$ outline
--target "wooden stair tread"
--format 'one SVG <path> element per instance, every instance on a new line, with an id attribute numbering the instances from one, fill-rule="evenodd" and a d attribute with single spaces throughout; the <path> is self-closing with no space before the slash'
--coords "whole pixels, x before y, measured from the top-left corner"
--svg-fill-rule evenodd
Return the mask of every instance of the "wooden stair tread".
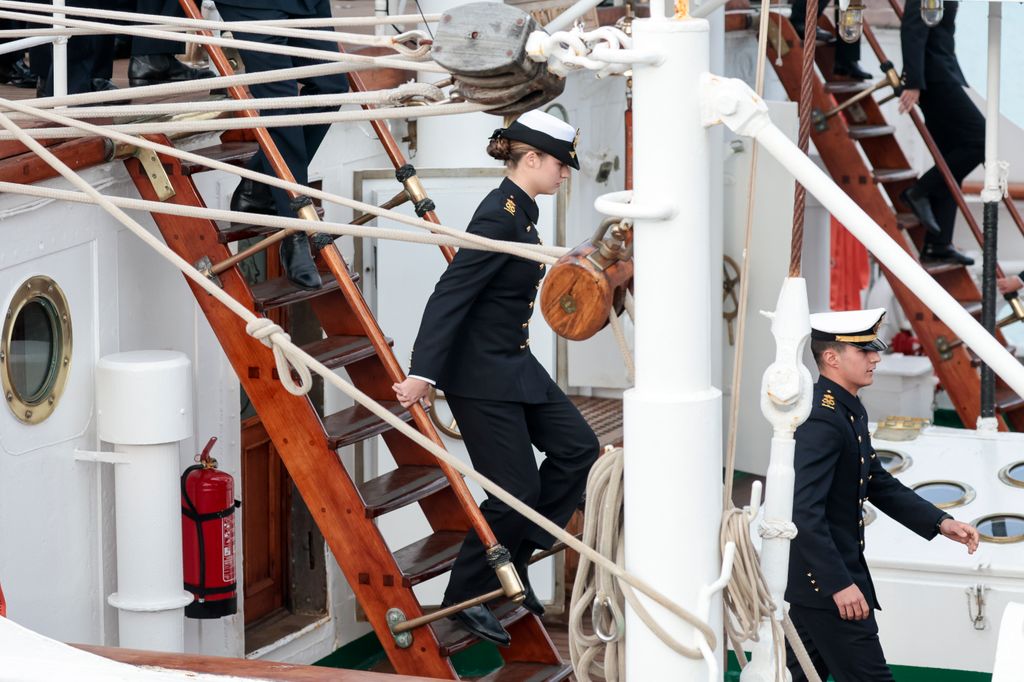
<path id="1" fill-rule="evenodd" d="M 890 125 L 872 124 L 853 124 L 848 126 L 849 136 L 853 139 L 863 139 L 887 136 L 895 133 L 895 127 Z"/>
<path id="2" fill-rule="evenodd" d="M 275 231 L 276 228 L 245 223 L 237 223 L 225 221 L 215 221 L 217 226 L 218 240 L 221 243 L 231 243 L 245 239 L 260 236 L 264 236 Z M 316 206 L 317 215 L 322 219 L 325 212 L 322 206 Z"/>
<path id="3" fill-rule="evenodd" d="M 254 156 L 259 150 L 259 144 L 255 142 L 226 142 L 192 151 L 192 153 L 214 160 L 235 165 L 241 165 Z M 209 170 L 208 166 L 190 161 L 184 160 L 181 163 L 181 171 L 183 175 L 188 175 Z"/>
<path id="4" fill-rule="evenodd" d="M 327 436 L 327 440 L 330 448 L 336 449 L 359 442 L 380 434 L 391 429 L 390 425 L 361 405 L 356 405 L 335 413 L 324 419 L 324 426 Z M 405 422 L 411 421 L 412 416 L 408 409 L 402 407 L 398 401 L 383 400 L 379 403 Z"/>
<path id="5" fill-rule="evenodd" d="M 434 466 L 410 465 L 403 466 L 358 485 L 358 489 L 364 503 L 367 518 L 373 518 L 408 505 L 448 487 L 448 480 L 441 468 Z"/>
<path id="6" fill-rule="evenodd" d="M 922 263 L 922 268 L 933 277 L 943 274 L 963 269 L 966 267 L 956 263 L 926 263 Z"/>
<path id="7" fill-rule="evenodd" d="M 996 407 L 1002 412 L 1007 412 L 1024 407 L 1024 398 L 1016 394 L 1010 386 L 1002 385 L 997 385 L 995 399 Z"/>
<path id="8" fill-rule="evenodd" d="M 466 533 L 462 531 L 437 531 L 428 536 L 394 552 L 394 557 L 402 572 L 404 585 L 410 587 L 447 572 L 451 567 L 460 548 Z"/>
<path id="9" fill-rule="evenodd" d="M 358 362 L 376 355 L 376 351 L 369 337 L 334 335 L 303 346 L 303 350 L 330 369 L 334 369 Z M 387 338 L 388 344 L 393 346 L 393 340 Z"/>
<path id="10" fill-rule="evenodd" d="M 519 662 L 509 662 L 485 677 L 479 679 L 478 682 L 559 682 L 568 678 L 573 672 L 572 666 L 568 664 L 554 664 Z"/>
<path id="11" fill-rule="evenodd" d="M 251 286 L 255 308 L 258 313 L 263 313 L 269 310 L 293 304 L 337 291 L 339 287 L 338 281 L 328 274 L 322 272 L 323 286 L 319 289 L 310 291 L 299 288 L 288 280 L 286 276 L 264 281 Z M 353 281 L 358 281 L 358 274 L 350 273 Z"/>
<path id="12" fill-rule="evenodd" d="M 982 311 L 982 301 L 970 301 L 966 302 L 960 301 L 966 311 L 974 317 L 976 318 L 980 318 Z"/>
<path id="13" fill-rule="evenodd" d="M 915 214 L 908 212 L 898 212 L 896 216 L 898 226 L 903 229 L 908 229 L 920 225 L 920 222 Z"/>
<path id="14" fill-rule="evenodd" d="M 855 94 L 868 89 L 873 85 L 869 82 L 857 81 L 833 81 L 824 83 L 824 91 L 834 94 Z"/>
<path id="15" fill-rule="evenodd" d="M 917 172 L 911 168 L 904 168 L 902 169 L 873 169 L 872 174 L 876 182 L 881 183 L 893 183 L 911 180 L 916 180 L 918 176 Z"/>
<path id="16" fill-rule="evenodd" d="M 463 629 L 457 622 L 447 618 L 430 625 L 439 643 L 442 656 L 450 656 L 467 648 L 480 640 L 476 636 Z M 492 611 L 502 625 L 506 628 L 524 617 L 532 614 L 520 606 L 508 601 L 504 601 L 496 607 L 492 607 Z"/>

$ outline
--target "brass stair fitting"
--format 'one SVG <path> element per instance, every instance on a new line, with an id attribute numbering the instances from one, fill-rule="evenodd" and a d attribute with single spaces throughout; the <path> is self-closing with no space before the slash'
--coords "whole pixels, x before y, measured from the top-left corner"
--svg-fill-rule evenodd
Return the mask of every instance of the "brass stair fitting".
<path id="1" fill-rule="evenodd" d="M 884 76 L 869 87 L 846 100 L 842 103 L 822 114 L 823 119 L 831 118 L 856 103 L 870 96 L 874 93 L 886 87 L 893 87 L 893 96 L 898 96 L 902 93 L 903 87 L 900 76 L 891 61 L 886 61 L 881 66 Z"/>

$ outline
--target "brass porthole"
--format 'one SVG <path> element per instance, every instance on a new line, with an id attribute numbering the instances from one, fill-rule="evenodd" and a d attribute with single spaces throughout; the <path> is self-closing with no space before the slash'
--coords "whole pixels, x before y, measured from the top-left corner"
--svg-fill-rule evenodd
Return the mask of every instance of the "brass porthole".
<path id="1" fill-rule="evenodd" d="M 1001 470 L 998 475 L 999 479 L 1004 483 L 1010 486 L 1024 488 L 1024 461 L 1019 461 L 1008 465 Z"/>
<path id="2" fill-rule="evenodd" d="M 876 452 L 881 464 L 886 471 L 893 475 L 905 471 L 912 465 L 913 461 L 910 456 L 900 451 L 889 449 L 878 449 Z"/>
<path id="3" fill-rule="evenodd" d="M 911 487 L 916 493 L 942 510 L 966 505 L 975 499 L 976 493 L 972 487 L 964 483 L 950 480 L 932 480 L 915 484 Z"/>
<path id="4" fill-rule="evenodd" d="M 1001 544 L 1015 543 L 1024 540 L 1024 516 L 1017 514 L 1008 513 L 1004 514 L 992 514 L 981 517 L 971 523 L 976 527 L 982 541 Z"/>
<path id="5" fill-rule="evenodd" d="M 56 282 L 46 276 L 35 276 L 22 283 L 15 292 L 6 311 L 2 339 L 0 343 L 0 374 L 7 406 L 20 421 L 30 424 L 42 422 L 52 414 L 64 391 L 71 364 L 72 352 L 72 329 L 69 309 L 66 297 Z"/>

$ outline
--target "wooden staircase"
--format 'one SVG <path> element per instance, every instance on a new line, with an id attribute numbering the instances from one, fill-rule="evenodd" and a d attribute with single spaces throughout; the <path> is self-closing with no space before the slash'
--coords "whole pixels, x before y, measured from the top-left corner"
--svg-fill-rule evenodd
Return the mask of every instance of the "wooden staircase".
<path id="1" fill-rule="evenodd" d="M 448 657 L 478 641 L 448 619 L 414 631 L 412 647 L 398 647 L 384 616 L 389 609 L 400 608 L 408 619 L 424 613 L 412 587 L 449 570 L 470 523 L 455 493 L 468 493 L 460 476 L 443 470 L 433 456 L 358 404 L 320 419 L 310 399 L 291 395 L 279 383 L 271 350 L 248 335 L 239 319 L 190 282 L 198 301 L 276 447 L 397 672 L 446 679 L 459 679 Z M 331 368 L 343 368 L 355 385 L 435 442 L 441 442 L 423 408 L 403 409 L 395 399 L 390 385 L 405 378 L 389 343 L 379 327 L 337 248 L 330 244 L 315 255 L 325 284 L 319 291 L 301 291 L 283 277 L 249 286 L 237 267 L 219 275 L 224 290 L 257 314 L 307 301 L 324 329 L 324 338 L 303 349 Z M 495 609 L 514 641 L 500 652 L 507 663 L 486 679 L 494 681 L 541 680 L 553 682 L 567 678 L 572 669 L 560 659 L 540 620 L 519 606 L 507 602 Z M 153 214 L 166 243 L 190 263 L 208 257 L 214 264 L 231 256 L 227 244 L 262 230 L 253 226 L 229 225 L 208 220 Z M 352 481 L 336 450 L 381 435 L 399 468 L 367 482 Z M 373 520 L 378 516 L 417 503 L 430 524 L 432 534 L 392 553 Z M 191 176 L 206 168 L 161 156 L 175 194 L 170 203 L 205 207 Z M 258 150 L 258 144 L 233 141 L 205 151 L 211 157 L 241 164 Z M 153 186 L 139 161 L 130 158 L 125 164 L 143 199 L 157 200 Z"/>
<path id="2" fill-rule="evenodd" d="M 916 258 L 924 237 L 924 229 L 898 196 L 918 178 L 894 136 L 895 128 L 886 121 L 875 99 L 869 96 L 827 120 L 825 126 L 811 125 L 811 138 L 833 180 L 898 243 Z M 900 282 L 883 268 L 895 295 L 959 416 L 965 427 L 974 428 L 980 414 L 980 390 L 979 361 L 943 322 Z M 799 100 L 802 53 L 801 41 L 788 19 L 772 16 L 768 56 L 790 99 Z M 824 113 L 870 86 L 866 83 L 825 80 L 821 74 L 832 74 L 833 49 L 819 45 L 815 52 L 817 70 L 813 75 L 811 107 Z M 930 264 L 923 267 L 977 319 L 981 316 L 981 292 L 965 267 L 960 265 Z M 997 413 L 1000 429 L 1024 430 L 1024 401 L 1000 380 L 996 390 Z M 828 18 L 822 16 L 820 26 L 832 31 Z M 995 334 L 1005 344 L 1000 333 Z"/>

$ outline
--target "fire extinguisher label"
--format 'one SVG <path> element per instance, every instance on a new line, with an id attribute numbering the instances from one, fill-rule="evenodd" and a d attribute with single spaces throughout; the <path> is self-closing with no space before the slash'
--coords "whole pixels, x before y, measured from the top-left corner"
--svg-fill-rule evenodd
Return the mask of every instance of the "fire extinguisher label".
<path id="1" fill-rule="evenodd" d="M 235 515 L 231 514 L 221 520 L 223 558 L 222 563 L 222 578 L 224 583 L 229 584 L 235 582 L 236 574 L 234 555 L 235 553 Z"/>

